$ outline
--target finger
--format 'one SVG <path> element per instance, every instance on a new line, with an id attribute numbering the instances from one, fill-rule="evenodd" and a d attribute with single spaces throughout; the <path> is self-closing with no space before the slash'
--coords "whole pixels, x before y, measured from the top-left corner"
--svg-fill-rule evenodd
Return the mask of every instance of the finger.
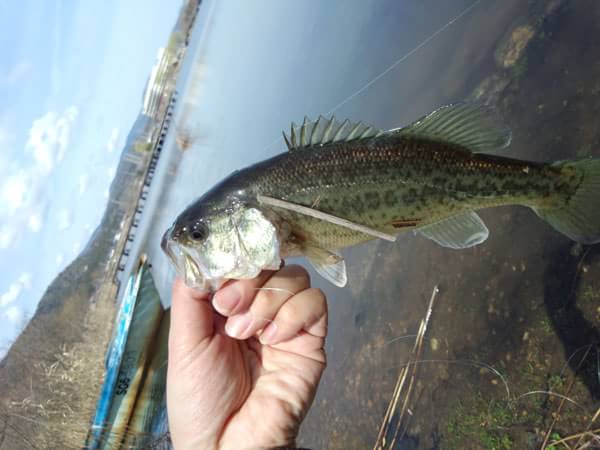
<path id="1" fill-rule="evenodd" d="M 310 279 L 306 270 L 300 266 L 292 265 L 284 268 L 275 273 L 263 286 L 254 290 L 254 296 L 247 311 L 230 317 L 226 324 L 226 331 L 229 336 L 239 339 L 246 339 L 255 334 L 271 322 L 283 304 L 296 294 L 310 287 Z"/>
<path id="2" fill-rule="evenodd" d="M 263 331 L 260 336 L 260 341 L 264 344 L 268 344 L 273 345 L 297 336 L 301 330 L 303 330 L 317 337 L 322 338 L 326 336 L 327 330 L 327 305 L 325 295 L 320 289 L 314 288 L 304 290 L 292 297 L 280 307 L 274 319 Z"/>
<path id="3" fill-rule="evenodd" d="M 247 309 L 252 301 L 256 293 L 256 288 L 263 285 L 275 272 L 273 271 L 262 271 L 256 278 L 239 280 L 230 280 L 214 294 L 212 303 L 215 309 L 221 314 L 225 316 L 231 316 Z"/>
<path id="4" fill-rule="evenodd" d="M 171 317 L 171 322 L 169 334 L 169 355 L 184 354 L 195 347 L 205 339 L 214 334 L 214 312 L 209 301 L 209 294 L 206 292 L 200 292 L 186 286 L 182 279 L 178 278 L 174 282 L 172 292 Z"/>
<path id="5" fill-rule="evenodd" d="M 279 358 L 275 358 L 268 350 L 281 350 L 287 354 L 296 356 L 300 355 L 322 364 L 326 364 L 326 355 L 324 347 L 325 341 L 325 337 L 318 337 L 303 331 L 300 331 L 297 336 L 279 343 L 265 346 L 263 348 L 264 355 L 263 362 L 265 369 L 269 370 L 274 361 L 277 362 Z"/>

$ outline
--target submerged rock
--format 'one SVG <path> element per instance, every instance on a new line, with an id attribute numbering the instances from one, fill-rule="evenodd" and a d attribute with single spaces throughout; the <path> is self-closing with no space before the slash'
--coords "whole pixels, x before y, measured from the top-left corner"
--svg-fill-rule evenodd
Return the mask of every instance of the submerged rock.
<path id="1" fill-rule="evenodd" d="M 502 68 L 509 68 L 515 65 L 523 54 L 527 46 L 536 33 L 533 27 L 529 25 L 523 25 L 515 28 L 502 40 L 495 53 L 495 59 L 497 64 Z"/>

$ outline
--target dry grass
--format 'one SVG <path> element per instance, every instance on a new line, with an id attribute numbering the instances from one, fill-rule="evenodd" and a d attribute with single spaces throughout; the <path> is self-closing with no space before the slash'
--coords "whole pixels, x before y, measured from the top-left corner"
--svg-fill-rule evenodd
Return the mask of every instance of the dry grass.
<path id="1" fill-rule="evenodd" d="M 66 323 L 65 327 L 76 327 L 79 322 L 81 340 L 61 343 L 56 349 L 55 341 L 47 336 L 44 330 L 38 330 L 31 342 L 35 342 L 35 348 L 29 348 L 13 354 L 10 371 L 12 375 L 11 380 L 3 380 L 3 397 L 0 407 L 1 426 L 0 449 L 58 449 L 81 448 L 86 438 L 104 376 L 104 355 L 110 334 L 115 312 L 114 299 L 114 287 L 100 290 L 99 294 L 83 320 L 73 317 L 73 323 Z"/>
<path id="2" fill-rule="evenodd" d="M 380 428 L 376 442 L 374 446 L 374 450 L 382 450 L 386 448 L 393 450 L 397 439 L 402 438 L 408 426 L 406 419 L 406 415 L 412 416 L 412 412 L 409 407 L 416 382 L 418 366 L 418 363 L 422 354 L 424 338 L 433 309 L 434 301 L 439 290 L 436 285 L 433 290 L 425 318 L 421 320 L 419 328 L 412 351 L 410 362 L 402 367 L 399 373 L 392 397 Z M 391 440 L 387 440 L 391 434 Z"/>

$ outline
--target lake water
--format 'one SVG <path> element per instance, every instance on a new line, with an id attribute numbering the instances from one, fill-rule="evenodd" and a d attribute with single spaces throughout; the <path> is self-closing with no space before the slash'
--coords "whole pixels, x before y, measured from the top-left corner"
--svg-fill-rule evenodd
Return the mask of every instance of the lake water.
<path id="1" fill-rule="evenodd" d="M 335 112 L 337 117 L 360 120 L 384 129 L 402 126 L 442 105 L 474 98 L 494 104 L 513 130 L 513 144 L 506 154 L 517 158 L 547 161 L 599 155 L 600 129 L 597 119 L 600 108 L 600 50 L 598 46 L 600 6 L 597 2 L 431 0 L 364 2 L 222 2 L 203 1 L 178 85 L 178 101 L 132 255 L 148 252 L 157 286 L 167 301 L 174 272 L 159 247 L 161 235 L 183 208 L 230 172 L 286 150 L 280 133 L 293 121 Z M 486 244 L 455 252 L 408 233 L 395 243 L 375 242 L 345 251 L 350 279 L 347 288 L 337 289 L 313 273 L 314 284 L 327 292 L 330 311 L 329 364 L 313 407 L 302 428 L 299 443 L 317 448 L 372 448 L 400 370 L 409 360 L 414 339 L 434 286 L 440 287 L 429 326 L 402 439 L 396 448 L 539 448 L 549 428 L 563 437 L 583 431 L 591 420 L 599 393 L 595 357 L 579 362 L 585 351 L 598 342 L 599 249 L 574 245 L 524 208 L 508 207 L 481 212 L 491 232 Z M 183 153 L 175 144 L 177 134 L 189 136 L 191 144 Z M 550 391 L 573 400 L 562 406 L 557 395 L 538 392 Z M 552 426 L 553 415 L 560 405 L 560 419 Z"/>

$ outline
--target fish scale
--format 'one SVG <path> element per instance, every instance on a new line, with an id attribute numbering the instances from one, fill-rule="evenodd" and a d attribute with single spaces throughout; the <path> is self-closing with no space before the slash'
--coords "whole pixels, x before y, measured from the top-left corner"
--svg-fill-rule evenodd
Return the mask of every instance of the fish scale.
<path id="1" fill-rule="evenodd" d="M 309 207 L 318 202 L 319 210 L 379 229 L 398 232 L 391 223 L 394 219 L 417 220 L 423 224 L 463 210 L 518 203 L 525 204 L 557 191 L 563 182 L 559 170 L 536 163 L 471 153 L 466 150 L 433 142 L 400 137 L 396 138 L 375 138 L 371 140 L 336 144 L 313 151 L 288 152 L 237 173 L 238 188 L 248 193 L 259 192 Z M 339 248 L 369 240 L 370 236 L 291 212 L 281 212 L 281 215 L 298 224 L 300 234 L 327 248 Z M 415 228 L 416 224 L 405 228 Z"/>

